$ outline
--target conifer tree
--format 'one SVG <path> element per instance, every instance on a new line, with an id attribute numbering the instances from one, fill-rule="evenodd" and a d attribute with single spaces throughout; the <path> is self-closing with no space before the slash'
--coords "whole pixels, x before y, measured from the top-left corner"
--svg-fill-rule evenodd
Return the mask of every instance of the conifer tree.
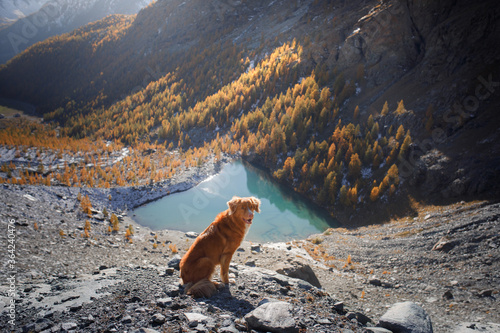
<path id="1" fill-rule="evenodd" d="M 357 153 L 356 153 L 351 156 L 351 159 L 348 166 L 349 171 L 349 175 L 355 178 L 355 179 L 359 178 L 359 177 L 361 173 L 361 166 L 362 166 L 361 162 Z"/>
<path id="2" fill-rule="evenodd" d="M 399 182 L 399 172 L 398 168 L 396 164 L 393 164 L 389 169 L 387 173 L 387 176 L 391 179 L 394 184 L 398 184 Z"/>
<path id="3" fill-rule="evenodd" d="M 386 100 L 381 111 L 381 115 L 384 116 L 386 116 L 387 115 L 389 111 L 388 103 Z"/>
<path id="4" fill-rule="evenodd" d="M 406 109 L 405 108 L 403 101 L 404 100 L 400 100 L 400 103 L 399 101 L 396 111 L 395 109 L 395 114 L 399 115 L 404 113 Z"/>
<path id="5" fill-rule="evenodd" d="M 374 120 L 372 115 L 369 115 L 367 122 L 367 127 L 368 129 L 372 129 L 372 128 L 374 124 Z"/>
<path id="6" fill-rule="evenodd" d="M 374 186 L 371 191 L 370 196 L 371 201 L 376 201 L 378 199 L 379 195 L 379 187 L 375 186 Z"/>
<path id="7" fill-rule="evenodd" d="M 400 150 L 399 155 L 402 159 L 405 156 L 412 141 L 411 140 L 410 132 L 408 131 L 406 135 Z"/>
<path id="8" fill-rule="evenodd" d="M 111 215 L 110 222 L 112 226 L 112 231 L 116 232 L 119 231 L 119 221 L 117 216 L 114 213 Z"/>
<path id="9" fill-rule="evenodd" d="M 357 120 L 357 119 L 359 115 L 359 107 L 358 104 L 355 108 L 354 112 L 353 113 L 353 120 Z"/>
<path id="10" fill-rule="evenodd" d="M 395 139 L 399 141 L 400 140 L 402 139 L 405 134 L 405 131 L 403 125 L 401 124 L 398 128 L 395 138 Z"/>
<path id="11" fill-rule="evenodd" d="M 340 190 L 339 193 L 339 200 L 345 207 L 349 206 L 350 202 L 349 203 L 348 193 L 348 189 L 346 185 L 343 185 Z"/>

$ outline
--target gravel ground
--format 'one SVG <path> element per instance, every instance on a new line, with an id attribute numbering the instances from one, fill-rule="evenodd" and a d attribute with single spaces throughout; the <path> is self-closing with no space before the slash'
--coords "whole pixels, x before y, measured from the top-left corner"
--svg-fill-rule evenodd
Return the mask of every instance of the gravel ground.
<path id="1" fill-rule="evenodd" d="M 196 171 L 175 183 L 161 184 L 140 188 L 88 189 L 57 187 L 2 185 L 0 189 L 0 221 L 3 250 L 1 268 L 2 276 L 15 276 L 16 306 L 16 321 L 14 326 L 8 326 L 11 284 L 9 279 L 0 289 L 0 317 L 3 328 L 19 331 L 132 331 L 140 328 L 164 331 L 204 331 L 237 332 L 248 328 L 242 317 L 267 299 L 281 300 L 291 304 L 291 315 L 300 330 L 309 332 L 364 331 L 365 325 L 374 325 L 393 303 L 409 300 L 421 305 L 431 317 L 434 332 L 453 332 L 461 322 L 472 322 L 477 324 L 500 323 L 498 300 L 500 243 L 500 205 L 486 202 L 466 203 L 420 210 L 418 217 L 401 219 L 384 225 L 365 227 L 352 230 L 336 229 L 302 240 L 285 243 L 253 244 L 245 241 L 233 258 L 232 274 L 236 282 L 208 300 L 195 300 L 184 296 L 175 264 L 194 240 L 194 234 L 167 230 L 154 232 L 138 225 L 127 214 L 126 207 L 154 199 L 169 191 L 182 190 L 192 186 L 217 167 Z M 91 219 L 82 212 L 77 197 L 79 190 L 84 195 L 88 194 L 95 210 Z M 109 221 L 102 214 L 103 208 L 119 217 L 120 231 L 108 232 Z M 7 244 L 15 244 L 15 264 L 11 265 Z M 130 224 L 134 233 L 131 242 L 126 239 L 125 232 Z M 84 237 L 85 221 L 90 221 L 89 238 Z M 275 271 L 308 280 L 311 284 L 279 274 Z M 15 230 L 15 238 L 11 237 L 9 230 Z"/>
<path id="2" fill-rule="evenodd" d="M 483 202 L 470 204 L 461 203 L 436 209 L 431 213 L 423 210 L 417 218 L 405 218 L 385 225 L 366 227 L 348 231 L 335 231 L 330 234 L 310 238 L 314 241 L 321 240 L 326 259 L 341 258 L 336 260 L 320 259 L 321 264 L 333 266 L 328 269 L 314 269 L 323 287 L 332 296 L 341 299 L 351 307 L 364 313 L 371 318 L 377 319 L 395 302 L 412 301 L 422 306 L 431 317 L 435 332 L 454 332 L 459 322 L 500 323 L 500 305 L 498 301 L 500 281 L 500 205 Z M 349 254 L 353 264 L 345 265 Z"/>

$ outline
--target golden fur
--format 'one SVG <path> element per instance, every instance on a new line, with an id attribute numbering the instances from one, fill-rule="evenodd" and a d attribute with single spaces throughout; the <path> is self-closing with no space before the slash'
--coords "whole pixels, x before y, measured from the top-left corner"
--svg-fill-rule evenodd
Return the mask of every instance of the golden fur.
<path id="1" fill-rule="evenodd" d="M 180 275 L 185 287 L 187 293 L 195 297 L 210 297 L 217 291 L 217 284 L 211 281 L 211 278 L 216 266 L 220 264 L 220 274 L 223 284 L 229 284 L 229 267 L 232 256 L 243 240 L 252 222 L 254 211 L 259 212 L 260 200 L 254 197 L 241 198 L 234 196 L 227 204 L 229 208 L 225 211 L 219 213 L 215 219 L 196 239 L 182 259 L 180 263 Z"/>

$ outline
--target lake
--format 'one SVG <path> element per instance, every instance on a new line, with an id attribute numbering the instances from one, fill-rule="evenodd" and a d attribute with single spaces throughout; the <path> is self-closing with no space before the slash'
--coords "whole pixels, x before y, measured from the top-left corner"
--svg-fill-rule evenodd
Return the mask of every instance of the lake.
<path id="1" fill-rule="evenodd" d="M 275 242 L 306 238 L 312 234 L 320 233 L 330 227 L 338 227 L 338 223 L 324 210 L 308 202 L 298 194 L 276 182 L 265 172 L 255 167 L 241 161 L 236 161 L 225 166 L 220 173 L 209 178 L 189 190 L 172 194 L 137 208 L 133 212 L 135 221 L 154 230 L 168 229 L 173 230 L 202 232 L 214 219 L 218 213 L 227 209 L 227 203 L 234 195 L 242 197 L 255 196 L 261 200 L 261 213 L 256 213 L 251 227 L 245 239 L 254 242 Z"/>

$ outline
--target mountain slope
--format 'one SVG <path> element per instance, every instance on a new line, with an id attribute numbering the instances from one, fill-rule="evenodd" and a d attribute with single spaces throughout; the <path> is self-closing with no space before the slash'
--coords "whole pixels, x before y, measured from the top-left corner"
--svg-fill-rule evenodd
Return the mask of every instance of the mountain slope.
<path id="1" fill-rule="evenodd" d="M 365 107 L 381 108 L 385 100 L 396 103 L 390 96 L 393 91 L 404 91 L 406 104 L 411 109 L 426 110 L 430 103 L 439 111 L 446 109 L 456 97 L 465 93 L 479 73 L 498 63 L 496 36 L 498 32 L 499 11 L 492 1 L 478 4 L 447 2 L 435 4 L 431 1 L 417 4 L 396 1 L 379 4 L 375 1 L 343 5 L 330 1 L 301 1 L 291 6 L 285 1 L 256 1 L 251 3 L 222 1 L 202 2 L 163 1 L 154 4 L 140 13 L 129 30 L 116 44 L 108 44 L 106 52 L 114 49 L 113 56 L 126 53 L 128 58 L 118 65 L 123 68 L 142 68 L 133 83 L 143 86 L 142 81 L 148 73 L 145 67 L 149 65 L 158 75 L 176 68 L 168 65 L 164 57 L 187 55 L 197 51 L 195 45 L 207 49 L 217 39 L 245 45 L 259 59 L 263 53 L 271 51 L 270 45 L 277 46 L 296 37 L 299 42 L 306 41 L 304 59 L 312 65 L 344 73 L 345 79 L 350 80 L 358 75 L 364 77 L 363 93 L 355 100 Z M 99 60 L 99 73 L 120 60 L 103 52 L 99 55 L 96 49 L 91 59 L 81 59 L 86 67 Z M 3 94 L 17 97 L 22 80 L 4 76 L 9 70 L 0 72 L 3 83 L 7 80 L 14 85 Z M 24 76 L 22 68 L 32 56 L 18 59 L 9 66 L 13 72 Z M 26 97 L 41 106 L 43 112 L 57 108 L 62 102 L 50 103 L 46 111 L 42 101 L 35 101 L 32 95 Z M 53 72 L 59 65 L 55 62 L 46 69 Z M 433 91 L 431 96 L 420 98 L 428 91 Z M 99 78 L 93 77 L 89 81 L 100 82 Z M 129 91 L 122 89 L 120 94 L 127 95 Z M 103 88 L 104 95 L 109 95 L 109 91 Z M 70 75 L 73 68 L 65 68 Z M 152 75 L 146 81 L 153 80 Z"/>
<path id="2" fill-rule="evenodd" d="M 6 69 L 0 73 L 2 83 L 9 82 L 8 86 L 2 84 L 3 94 L 22 99 L 29 99 L 40 107 L 43 113 L 51 111 L 60 106 L 67 97 L 78 102 L 94 98 L 101 93 L 108 97 L 108 104 L 123 95 L 128 95 L 133 88 L 139 86 L 143 87 L 154 78 L 148 71 L 148 67 L 157 74 L 173 71 L 188 57 L 192 58 L 217 44 L 235 43 L 237 47 L 250 47 L 255 53 L 256 61 L 266 52 L 272 52 L 272 46 L 279 46 L 286 40 L 291 41 L 294 37 L 301 38 L 310 33 L 315 34 L 324 29 L 334 15 L 332 6 L 323 13 L 323 6 L 313 6 L 313 1 L 304 2 L 296 9 L 290 6 L 284 1 L 269 2 L 263 1 L 233 5 L 222 1 L 209 2 L 193 1 L 186 3 L 177 0 L 158 2 L 140 12 L 130 28 L 115 43 L 96 48 L 90 57 L 79 59 L 86 68 L 98 67 L 97 73 L 104 72 L 101 77 L 90 76 L 77 84 L 69 79 L 75 69 L 70 66 L 63 68 L 56 62 L 45 64 L 43 70 L 53 73 L 63 70 L 69 75 L 55 75 L 60 80 L 66 80 L 65 85 L 84 85 L 93 80 L 97 88 L 88 90 L 85 96 L 61 94 L 50 84 L 43 86 L 39 94 L 22 95 L 20 87 L 30 80 L 23 80 L 20 75 L 30 75 L 30 72 L 21 74 L 26 63 L 32 61 L 29 52 L 21 55 L 12 61 Z M 276 19 L 281 21 L 282 29 L 274 29 L 269 32 L 260 26 L 268 27 Z M 306 25 L 313 15 L 321 15 L 321 26 Z M 218 71 L 223 66 L 220 62 L 204 70 Z M 118 90 L 106 83 L 127 82 Z M 87 41 L 97 45 L 100 36 L 96 35 Z M 56 101 L 46 100 L 44 96 L 51 96 L 55 94 L 59 95 Z M 354 23 L 359 14 L 350 14 L 350 24 Z M 205 57 L 194 61 L 210 63 L 211 58 Z M 42 46 L 50 57 L 51 48 Z M 82 32 L 74 32 L 67 36 L 78 36 Z M 32 85 L 40 88 L 40 83 Z M 31 52 L 38 52 L 34 48 Z M 368 7 L 363 12 L 368 12 Z"/>
<path id="3" fill-rule="evenodd" d="M 111 14 L 135 14 L 142 8 L 148 5 L 151 0 L 136 0 L 132 1 L 118 0 L 93 0 L 89 1 L 71 0 L 61 0 L 59 1 L 43 1 L 46 3 L 24 2 L 19 2 L 9 3 L 14 6 L 13 13 L 19 8 L 21 11 L 26 4 L 38 5 L 37 10 L 33 10 L 8 26 L 4 27 L 0 30 L 0 44 L 2 52 L 0 54 L 0 63 L 4 63 L 20 52 L 32 45 L 49 37 L 65 33 L 94 21 L 99 20 Z M 6 12 L 5 14 L 12 16 L 12 14 Z M 11 7 L 5 7 L 6 11 Z"/>
<path id="4" fill-rule="evenodd" d="M 357 1 L 348 4 L 331 1 L 266 1 L 242 2 L 220 1 L 160 1 L 144 9 L 135 17 L 114 16 L 36 45 L 21 54 L 0 69 L 0 88 L 4 96 L 33 102 L 49 118 L 64 124 L 63 132 L 76 137 L 95 136 L 121 140 L 129 144 L 146 141 L 158 142 L 170 148 L 206 145 L 242 155 L 263 165 L 279 179 L 332 211 L 341 208 L 349 215 L 392 214 L 410 209 L 410 195 L 425 201 L 484 196 L 495 198 L 498 193 L 498 132 L 493 125 L 497 121 L 499 62 L 497 39 L 500 28 L 498 7 L 491 0 L 480 4 L 463 2 Z M 390 208 L 381 213 L 377 208 L 380 203 Z"/>

